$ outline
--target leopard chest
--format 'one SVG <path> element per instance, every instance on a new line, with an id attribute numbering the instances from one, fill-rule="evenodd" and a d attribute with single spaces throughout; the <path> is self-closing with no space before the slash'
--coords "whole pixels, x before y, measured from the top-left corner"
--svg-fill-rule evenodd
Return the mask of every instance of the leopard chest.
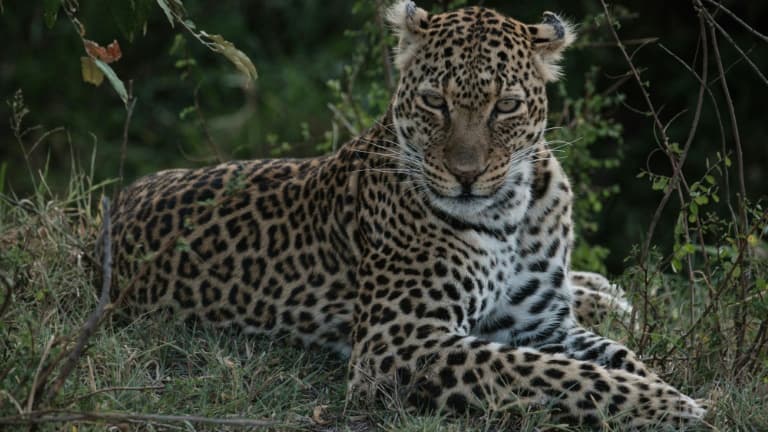
<path id="1" fill-rule="evenodd" d="M 551 286 L 551 279 L 561 277 L 550 273 L 558 271 L 548 264 L 543 263 L 537 256 L 532 256 L 526 253 L 525 242 L 521 237 L 525 234 L 514 234 L 502 239 L 479 235 L 477 238 L 480 252 L 475 259 L 480 265 L 481 270 L 487 268 L 488 272 L 474 272 L 475 277 L 480 288 L 480 307 L 470 329 L 470 333 L 491 340 L 524 345 L 549 331 L 548 329 L 558 326 L 569 310 L 565 290 Z"/>

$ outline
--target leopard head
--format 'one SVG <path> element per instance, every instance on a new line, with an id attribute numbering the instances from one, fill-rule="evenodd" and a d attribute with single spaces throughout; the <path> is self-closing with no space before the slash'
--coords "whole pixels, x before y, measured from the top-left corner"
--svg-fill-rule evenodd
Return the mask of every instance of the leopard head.
<path id="1" fill-rule="evenodd" d="M 572 26 L 553 13 L 545 12 L 541 24 L 527 25 L 486 8 L 472 7 L 452 12 L 431 15 L 410 1 L 400 1 L 389 10 L 388 19 L 399 39 L 394 60 L 400 74 L 399 84 L 392 104 L 393 122 L 397 133 L 401 166 L 414 177 L 414 182 L 432 206 L 456 217 L 471 219 L 503 199 L 511 188 L 529 180 L 537 142 L 542 142 L 547 116 L 546 83 L 559 79 L 561 52 L 575 40 Z"/>

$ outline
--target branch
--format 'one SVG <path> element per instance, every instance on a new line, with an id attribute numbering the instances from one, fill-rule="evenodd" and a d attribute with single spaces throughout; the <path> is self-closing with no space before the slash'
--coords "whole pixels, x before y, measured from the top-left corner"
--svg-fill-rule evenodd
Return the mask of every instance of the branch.
<path id="1" fill-rule="evenodd" d="M 739 130 L 732 98 L 728 86 L 718 45 L 717 38 L 712 20 L 708 20 L 710 27 L 710 32 L 712 39 L 712 44 L 722 88 L 728 110 L 737 158 L 737 168 L 739 184 L 739 189 L 741 198 L 738 202 L 738 208 L 740 220 L 740 232 L 744 233 L 749 230 L 745 206 L 744 201 L 747 199 L 744 175 L 743 156 Z M 700 2 L 696 0 L 699 6 L 701 6 Z M 745 238 L 739 241 L 746 241 Z"/>
<path id="2" fill-rule="evenodd" d="M 716 21 L 713 16 L 706 11 L 706 9 L 700 8 L 701 12 L 705 15 L 710 25 L 716 27 L 718 30 L 734 48 L 738 51 L 741 56 L 749 65 L 762 81 L 768 86 L 768 80 L 763 74 L 758 67 L 738 45 L 725 30 Z"/>
<path id="3" fill-rule="evenodd" d="M 209 425 L 251 427 L 267 427 L 281 425 L 277 421 L 242 418 L 217 418 L 189 415 L 169 415 L 134 413 L 106 412 L 87 412 L 60 410 L 41 410 L 14 416 L 0 417 L 0 425 L 22 425 L 48 423 L 57 423 L 83 421 L 110 422 L 110 423 L 131 421 L 148 423 L 153 422 L 202 424 Z"/>
<path id="4" fill-rule="evenodd" d="M 704 0 L 715 6 L 724 12 L 754 35 L 766 42 L 768 42 L 768 36 L 761 33 L 756 30 L 741 19 L 738 16 L 728 9 L 720 4 L 720 3 L 713 0 Z"/>
<path id="5" fill-rule="evenodd" d="M 123 186 L 124 174 L 124 166 L 127 155 L 128 135 L 129 128 L 137 98 L 134 98 L 132 91 L 133 80 L 129 80 L 128 83 L 127 93 L 128 97 L 126 105 L 126 117 L 124 123 L 120 154 L 119 169 L 119 181 L 115 195 L 115 202 L 118 202 L 120 193 Z"/>
<path id="6" fill-rule="evenodd" d="M 5 297 L 4 297 L 2 305 L 0 305 L 0 317 L 1 319 L 11 302 L 11 298 L 13 293 L 13 285 L 4 275 L 0 274 L 0 284 L 4 286 L 6 290 Z"/>
<path id="7" fill-rule="evenodd" d="M 68 354 L 65 362 L 60 371 L 59 375 L 52 385 L 47 393 L 47 398 L 50 402 L 54 398 L 76 365 L 83 353 L 87 342 L 98 326 L 110 299 L 111 275 L 112 270 L 111 239 L 111 227 L 109 199 L 105 197 L 102 200 L 103 223 L 102 234 L 103 259 L 102 262 L 102 287 L 99 302 L 96 308 L 91 314 L 81 330 L 75 346 Z"/>
<path id="8" fill-rule="evenodd" d="M 662 143 L 662 149 L 669 158 L 672 165 L 674 173 L 666 189 L 663 197 L 652 218 L 641 252 L 641 264 L 645 262 L 649 251 L 652 237 L 662 212 L 669 200 L 674 189 L 676 179 L 680 172 L 680 168 L 673 157 L 669 152 L 669 139 L 665 131 L 665 128 L 659 117 L 658 112 L 655 107 L 645 86 L 644 86 L 639 73 L 632 60 L 621 41 L 613 25 L 613 20 L 605 0 L 601 0 L 602 5 L 608 22 L 608 26 L 615 41 L 638 84 L 647 106 L 653 118 L 656 130 L 658 130 Z"/>
<path id="9" fill-rule="evenodd" d="M 386 28 L 383 17 L 386 7 L 384 3 L 380 0 L 378 0 L 376 6 L 376 25 L 381 35 L 382 54 L 382 60 L 384 72 L 385 83 L 388 90 L 393 91 L 394 87 L 393 68 L 388 46 L 386 42 L 387 29 Z"/>

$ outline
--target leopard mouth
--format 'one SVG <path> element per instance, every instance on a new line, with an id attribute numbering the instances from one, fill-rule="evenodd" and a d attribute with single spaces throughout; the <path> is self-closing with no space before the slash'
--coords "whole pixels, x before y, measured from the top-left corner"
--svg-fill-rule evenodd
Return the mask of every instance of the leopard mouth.
<path id="1" fill-rule="evenodd" d="M 495 194 L 487 195 L 481 195 L 465 190 L 455 195 L 449 195 L 444 193 L 429 185 L 427 189 L 429 197 L 430 204 L 443 212 L 456 216 L 469 216 L 477 214 L 493 204 Z"/>
<path id="2" fill-rule="evenodd" d="M 432 196 L 437 199 L 458 203 L 467 204 L 472 204 L 484 200 L 492 199 L 496 194 L 496 190 L 488 194 L 479 194 L 472 191 L 472 187 L 462 187 L 462 190 L 456 194 L 452 194 L 439 190 L 432 185 L 428 183 L 427 188 Z"/>

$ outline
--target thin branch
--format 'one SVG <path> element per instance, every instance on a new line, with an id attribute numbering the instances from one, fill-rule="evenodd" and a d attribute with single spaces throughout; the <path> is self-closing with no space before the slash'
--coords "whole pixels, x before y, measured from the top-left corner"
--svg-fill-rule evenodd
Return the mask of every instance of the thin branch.
<path id="1" fill-rule="evenodd" d="M 102 201 L 103 224 L 102 233 L 102 246 L 103 250 L 102 271 L 102 286 L 99 301 L 97 307 L 91 314 L 81 330 L 74 348 L 68 354 L 58 376 L 47 393 L 47 400 L 53 400 L 69 375 L 70 375 L 83 353 L 87 342 L 98 326 L 110 299 L 110 290 L 112 279 L 111 230 L 110 207 L 108 198 L 104 197 Z"/>
<path id="2" fill-rule="evenodd" d="M 704 0 L 715 6 L 724 12 L 750 32 L 757 37 L 761 39 L 765 42 L 768 42 L 768 36 L 761 33 L 756 30 L 744 21 L 731 11 L 718 2 L 711 0 Z"/>
<path id="3" fill-rule="evenodd" d="M 728 86 L 718 45 L 717 38 L 714 27 L 709 19 L 710 28 L 710 32 L 712 39 L 712 44 L 722 88 L 728 110 L 737 158 L 737 168 L 739 185 L 739 189 L 741 196 L 738 203 L 739 216 L 741 220 L 741 233 L 745 232 L 749 229 L 744 202 L 747 198 L 746 193 L 744 174 L 743 156 L 739 130 L 733 103 Z M 696 0 L 699 5 L 702 3 Z M 740 240 L 745 242 L 745 239 Z"/>
<path id="4" fill-rule="evenodd" d="M 0 425 L 22 425 L 48 423 L 58 423 L 82 421 L 111 422 L 137 422 L 148 423 L 155 422 L 178 423 L 187 423 L 209 425 L 251 427 L 268 427 L 282 424 L 272 420 L 263 420 L 243 418 L 217 418 L 189 415 L 172 415 L 112 412 L 86 412 L 62 410 L 42 410 L 30 412 L 20 415 L 4 417 L 0 417 Z"/>
<path id="5" fill-rule="evenodd" d="M 133 84 L 133 80 L 128 80 L 127 93 L 128 97 L 126 105 L 126 117 L 124 123 L 120 155 L 119 168 L 118 175 L 119 179 L 116 192 L 115 193 L 115 202 L 118 202 L 120 192 L 123 186 L 124 174 L 124 165 L 127 157 L 128 137 L 129 128 L 137 98 L 134 98 L 132 90 Z"/>
<path id="6" fill-rule="evenodd" d="M 39 384 L 42 384 L 41 379 L 41 373 L 45 362 L 56 339 L 56 336 L 51 336 L 44 348 L 33 377 L 32 383 L 32 387 L 30 387 L 34 390 L 29 393 L 27 403 L 27 411 L 32 411 L 34 407 L 36 397 L 39 393 L 37 390 Z"/>
<path id="7" fill-rule="evenodd" d="M 385 35 L 388 33 L 383 18 L 387 6 L 380 0 L 378 0 L 376 4 L 376 23 L 378 31 L 380 32 L 382 36 L 381 40 L 382 62 L 383 65 L 386 88 L 391 92 L 394 88 L 394 78 L 393 67 Z"/>
<path id="8" fill-rule="evenodd" d="M 706 10 L 702 8 L 701 10 L 703 14 L 707 17 L 708 24 L 715 26 L 718 30 L 733 47 L 738 51 L 741 56 L 750 66 L 753 70 L 764 83 L 768 86 L 768 80 L 763 74 L 758 67 L 749 57 L 738 45 L 731 37 L 717 22 Z"/>
<path id="9" fill-rule="evenodd" d="M 701 322 L 712 315 L 713 310 L 721 295 L 725 290 L 725 286 L 733 277 L 736 270 L 739 266 L 733 265 L 722 280 L 713 295 L 709 300 L 709 302 L 697 319 L 684 334 L 677 339 L 682 341 L 690 337 Z M 749 253 L 747 243 L 743 242 L 739 247 L 734 263 L 740 263 L 744 259 L 745 255 Z M 768 211 L 763 216 L 752 228 L 752 234 L 756 233 L 756 228 L 768 222 Z M 665 359 L 678 350 L 679 343 L 673 343 L 664 357 Z"/>
<path id="10" fill-rule="evenodd" d="M 207 119 L 205 116 L 200 103 L 199 96 L 200 84 L 198 84 L 194 91 L 194 103 L 196 114 L 206 141 L 215 154 L 215 158 L 217 162 L 223 162 L 224 158 L 220 148 L 211 134 L 208 125 Z"/>
<path id="11" fill-rule="evenodd" d="M 641 250 L 641 263 L 644 263 L 649 252 L 651 240 L 657 224 L 661 217 L 662 212 L 669 200 L 675 185 L 674 179 L 679 172 L 679 168 L 673 156 L 668 152 L 669 146 L 669 140 L 664 127 L 659 117 L 658 112 L 654 105 L 646 88 L 643 83 L 639 73 L 626 49 L 622 44 L 620 39 L 613 24 L 613 20 L 605 0 L 601 0 L 602 5 L 608 22 L 608 26 L 615 41 L 625 60 L 637 82 L 655 125 L 655 130 L 658 130 L 661 137 L 662 147 L 669 157 L 675 173 L 667 186 L 663 197 L 653 216 L 647 232 L 645 241 Z"/>
<path id="12" fill-rule="evenodd" d="M 0 305 L 0 318 L 2 318 L 11 302 L 11 298 L 13 293 L 13 285 L 4 275 L 0 274 L 0 284 L 4 286 L 6 290 L 2 305 Z"/>
<path id="13" fill-rule="evenodd" d="M 659 37 L 645 37 L 647 38 L 628 39 L 620 41 L 624 46 L 641 45 L 645 45 L 651 43 L 655 43 L 659 41 Z M 579 48 L 603 48 L 607 47 L 612 48 L 618 47 L 617 42 L 586 42 L 588 43 L 576 44 L 575 43 L 574 47 Z"/>
<path id="14" fill-rule="evenodd" d="M 358 134 L 358 130 L 337 107 L 330 103 L 328 103 L 327 106 L 332 112 L 335 116 L 349 132 L 353 136 Z"/>

